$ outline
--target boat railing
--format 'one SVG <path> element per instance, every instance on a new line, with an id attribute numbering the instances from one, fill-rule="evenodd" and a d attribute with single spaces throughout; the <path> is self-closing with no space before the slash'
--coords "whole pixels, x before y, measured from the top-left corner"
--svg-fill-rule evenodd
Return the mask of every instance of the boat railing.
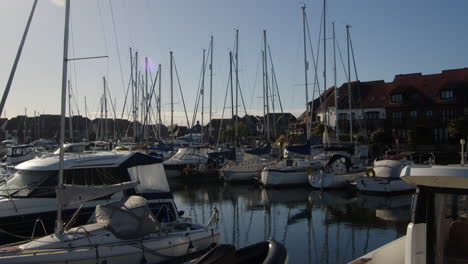
<path id="1" fill-rule="evenodd" d="M 207 227 L 215 225 L 217 225 L 219 221 L 219 210 L 215 207 L 214 206 L 214 210 L 207 225 Z"/>
<path id="2" fill-rule="evenodd" d="M 40 218 L 37 218 L 34 224 L 33 229 L 31 236 L 31 240 L 35 239 L 34 238 L 36 227 L 38 223 L 40 223 L 43 229 L 45 235 L 47 235 L 47 232 L 45 226 L 43 222 Z"/>
<path id="3" fill-rule="evenodd" d="M 86 235 L 86 239 L 87 238 L 90 245 L 92 244 L 91 241 L 89 232 L 88 232 L 84 226 L 79 226 L 75 231 L 71 240 L 71 241 L 75 240 L 76 236 L 78 233 L 78 231 L 82 229 Z"/>

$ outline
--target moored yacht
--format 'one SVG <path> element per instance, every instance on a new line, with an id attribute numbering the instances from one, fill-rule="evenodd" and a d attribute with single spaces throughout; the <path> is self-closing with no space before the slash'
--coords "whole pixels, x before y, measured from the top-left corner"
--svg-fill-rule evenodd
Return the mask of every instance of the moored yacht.
<path id="1" fill-rule="evenodd" d="M 173 219 L 177 216 L 177 211 L 171 195 L 161 160 L 157 158 L 138 152 L 98 152 L 96 153 L 66 153 L 64 161 L 64 183 L 82 186 L 112 185 L 131 181 L 140 182 L 136 187 L 84 203 L 82 206 L 77 224 L 87 220 L 96 205 L 118 201 L 123 197 L 128 195 L 137 194 L 146 198 L 151 209 L 157 209 L 164 206 L 168 209 L 163 218 Z M 16 172 L 5 181 L 0 182 L 0 229 L 15 231 L 11 233 L 17 234 L 22 231 L 30 236 L 37 218 L 45 224 L 47 231 L 52 230 L 56 212 L 56 196 L 55 192 L 59 167 L 59 155 L 51 154 L 46 156 L 21 163 L 15 167 Z M 70 217 L 80 204 L 65 208 L 64 213 L 65 218 Z"/>
<path id="2" fill-rule="evenodd" d="M 218 214 L 214 213 L 207 226 L 195 224 L 185 218 L 177 217 L 168 223 L 161 223 L 158 219 L 159 212 L 152 213 L 145 198 L 138 196 L 131 196 L 115 203 L 104 205 L 98 205 L 94 213 L 90 218 L 87 224 L 66 230 L 62 233 L 53 234 L 24 243 L 15 244 L 0 248 L 0 263 L 91 263 L 121 264 L 126 263 L 158 263 L 169 260 L 206 249 L 219 241 L 219 234 L 214 226 L 217 221 Z"/>
<path id="3" fill-rule="evenodd" d="M 164 162 L 164 167 L 166 174 L 168 178 L 175 178 L 183 176 L 183 170 L 189 166 L 201 164 L 206 164 L 209 158 L 208 153 L 212 152 L 212 149 L 208 147 L 181 147 L 174 156 Z"/>
<path id="4" fill-rule="evenodd" d="M 384 194 L 389 194 L 403 192 L 409 192 L 414 191 L 416 187 L 406 182 L 400 178 L 400 172 L 405 166 L 413 164 L 413 161 L 403 160 L 382 160 L 374 162 L 373 167 L 366 170 L 366 176 L 355 178 L 356 187 L 359 191 L 366 192 Z"/>
<path id="5" fill-rule="evenodd" d="M 383 246 L 351 262 L 352 263 L 429 263 L 468 263 L 468 237 L 467 233 L 468 221 L 468 167 L 458 166 L 444 166 L 414 165 L 405 167 L 401 172 L 401 178 L 408 183 L 416 185 L 417 189 L 412 201 L 411 220 L 408 225 L 406 235 Z"/>
<path id="6" fill-rule="evenodd" d="M 294 160 L 283 160 L 275 165 L 268 167 L 266 167 L 262 170 L 260 179 L 259 180 L 262 185 L 266 187 L 270 187 L 290 185 L 308 185 L 308 173 L 321 167 L 323 165 L 320 161 L 312 159 L 296 159 Z"/>
<path id="7" fill-rule="evenodd" d="M 39 157 L 45 153 L 39 149 L 36 149 L 33 145 L 29 145 L 25 144 L 27 145 L 11 145 L 6 147 L 6 154 L 4 158 L 4 162 L 8 165 L 15 165 L 20 163 L 26 161 Z"/>
<path id="8" fill-rule="evenodd" d="M 365 167 L 358 164 L 353 164 L 350 157 L 340 154 L 333 154 L 330 158 L 326 163 L 324 167 L 318 170 L 311 170 L 308 175 L 308 179 L 311 186 L 315 188 L 323 189 L 332 188 L 344 188 L 350 182 L 355 178 L 362 176 L 365 172 Z"/>

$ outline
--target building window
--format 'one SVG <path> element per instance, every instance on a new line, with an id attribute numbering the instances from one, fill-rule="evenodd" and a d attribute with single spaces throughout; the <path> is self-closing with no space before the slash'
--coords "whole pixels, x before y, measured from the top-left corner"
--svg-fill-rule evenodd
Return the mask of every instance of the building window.
<path id="1" fill-rule="evenodd" d="M 355 113 L 352 113 L 352 119 L 355 120 L 356 118 Z M 348 112 L 347 117 L 348 121 L 350 119 L 350 115 Z"/>
<path id="2" fill-rule="evenodd" d="M 442 90 L 441 93 L 441 99 L 444 100 L 450 100 L 455 98 L 454 95 L 453 90 Z"/>
<path id="3" fill-rule="evenodd" d="M 369 120 L 378 120 L 380 116 L 380 113 L 377 111 L 373 111 L 371 112 L 366 112 L 365 115 L 366 119 Z"/>
<path id="4" fill-rule="evenodd" d="M 402 119 L 402 112 L 392 112 L 392 120 L 394 124 L 398 124 L 401 123 Z"/>
<path id="5" fill-rule="evenodd" d="M 410 114 L 410 116 L 412 120 L 416 120 L 417 118 L 417 111 L 411 111 Z"/>
<path id="6" fill-rule="evenodd" d="M 445 121 L 451 120 L 455 118 L 456 117 L 456 113 L 455 109 L 447 108 L 449 109 L 443 109 L 442 112 L 442 120 Z"/>
<path id="7" fill-rule="evenodd" d="M 432 110 L 427 110 L 426 113 L 426 117 L 428 118 L 432 118 L 432 113 L 433 115 Z"/>
<path id="8" fill-rule="evenodd" d="M 348 118 L 346 113 L 339 113 L 338 115 L 338 119 L 341 120 L 347 120 Z"/>
<path id="9" fill-rule="evenodd" d="M 403 97 L 401 93 L 396 93 L 398 94 L 392 94 L 391 98 L 391 102 L 394 103 L 402 103 L 403 99 Z"/>

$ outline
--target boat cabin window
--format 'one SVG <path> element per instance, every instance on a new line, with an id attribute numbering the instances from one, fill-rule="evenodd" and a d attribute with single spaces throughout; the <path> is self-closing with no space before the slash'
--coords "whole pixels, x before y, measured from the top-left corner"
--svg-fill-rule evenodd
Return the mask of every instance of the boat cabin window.
<path id="1" fill-rule="evenodd" d="M 439 193 L 435 193 L 434 198 L 433 210 L 434 222 L 432 226 L 432 230 L 428 230 L 428 237 L 433 237 L 427 241 L 433 241 L 433 253 L 434 263 L 438 264 L 441 263 L 468 263 L 468 194 Z M 428 252 L 431 252 L 430 245 L 431 243 L 428 243 Z"/>
<path id="2" fill-rule="evenodd" d="M 31 171 L 19 170 L 12 177 L 5 182 L 0 183 L 0 196 L 6 196 L 38 198 L 55 198 L 55 189 L 58 183 L 58 171 Z M 64 184 L 85 185 L 101 185 L 116 184 L 121 182 L 130 181 L 129 175 L 126 169 L 120 168 L 87 168 L 81 169 L 64 170 Z"/>
<path id="3" fill-rule="evenodd" d="M 10 196 L 23 197 L 27 196 L 35 189 L 50 178 L 51 176 L 56 174 L 56 171 L 36 171 L 18 170 L 14 175 L 5 182 L 0 183 L 0 196 Z M 54 187 L 53 187 L 55 192 L 55 185 Z"/>
<path id="4" fill-rule="evenodd" d="M 8 148 L 7 152 L 7 156 L 12 157 L 19 157 L 27 154 L 31 152 L 32 152 L 33 149 L 30 147 L 15 147 L 13 148 Z"/>

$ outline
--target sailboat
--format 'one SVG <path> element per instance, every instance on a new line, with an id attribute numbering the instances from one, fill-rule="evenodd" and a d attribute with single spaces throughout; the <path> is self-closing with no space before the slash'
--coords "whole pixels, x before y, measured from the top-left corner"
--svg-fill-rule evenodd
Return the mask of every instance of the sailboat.
<path id="1" fill-rule="evenodd" d="M 108 263 L 106 264 L 145 262 L 156 263 L 203 249 L 218 241 L 219 235 L 214 226 L 218 218 L 217 209 L 213 214 L 207 227 L 193 223 L 189 220 L 178 215 L 176 220 L 171 222 L 162 224 L 149 208 L 145 198 L 137 196 L 131 196 L 113 204 L 101 205 L 97 206 L 94 214 L 89 220 L 88 224 L 69 229 L 64 225 L 62 211 L 67 206 L 92 200 L 104 195 L 110 195 L 114 192 L 114 188 L 106 187 L 106 191 L 101 191 L 99 187 L 64 185 L 64 156 L 66 85 L 67 76 L 68 38 L 70 7 L 70 0 L 65 1 L 65 24 L 62 84 L 61 119 L 58 184 L 56 190 L 57 196 L 57 216 L 54 234 L 49 235 L 29 242 L 10 245 L 0 249 L 0 263 Z M 130 182 L 126 184 L 118 184 L 115 189 L 124 190 L 131 186 L 135 187 L 138 182 Z M 162 208 L 159 213 L 163 214 L 166 209 Z"/>

